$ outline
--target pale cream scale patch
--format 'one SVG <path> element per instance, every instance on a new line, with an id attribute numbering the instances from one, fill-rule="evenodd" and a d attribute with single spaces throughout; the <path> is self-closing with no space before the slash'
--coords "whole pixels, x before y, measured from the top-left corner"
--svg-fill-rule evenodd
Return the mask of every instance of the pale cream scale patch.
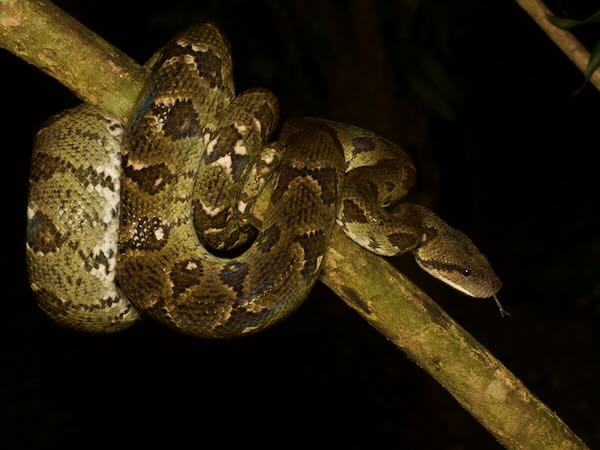
<path id="1" fill-rule="evenodd" d="M 211 135 L 207 133 L 205 136 L 206 150 L 206 154 L 209 155 L 214 151 L 214 149 L 218 142 L 219 137 L 218 136 L 215 138 L 211 140 L 210 137 Z"/>
<path id="2" fill-rule="evenodd" d="M 247 149 L 245 145 L 244 146 L 244 141 L 245 140 L 241 139 L 237 141 L 234 147 L 234 153 L 238 155 L 246 155 L 247 153 Z"/>
<path id="3" fill-rule="evenodd" d="M 234 126 L 239 133 L 243 135 L 245 135 L 247 131 L 247 126 L 243 124 L 240 124 L 236 122 L 235 124 L 234 122 Z"/>
<path id="4" fill-rule="evenodd" d="M 245 202 L 240 200 L 238 204 L 238 211 L 242 213 L 245 213 L 248 206 L 249 205 Z"/>
<path id="5" fill-rule="evenodd" d="M 200 204 L 202 208 L 202 209 L 207 215 L 211 216 L 215 216 L 221 212 L 225 208 L 222 206 L 215 206 L 207 205 L 203 202 L 200 199 Z"/>
<path id="6" fill-rule="evenodd" d="M 265 164 L 270 165 L 274 160 L 274 156 L 272 152 L 267 154 L 262 158 L 261 159 Z"/>
<path id="7" fill-rule="evenodd" d="M 136 171 L 141 170 L 148 167 L 150 165 L 140 161 L 129 159 L 128 159 L 128 162 L 127 167 L 131 167 L 132 169 Z"/>
<path id="8" fill-rule="evenodd" d="M 253 120 L 254 125 L 258 133 L 259 134 L 260 134 L 262 129 L 262 125 L 260 121 L 254 117 Z"/>
<path id="9" fill-rule="evenodd" d="M 159 227 L 154 230 L 154 235 L 156 239 L 160 241 L 161 240 L 163 239 L 165 235 L 164 230 L 162 227 Z"/>
<path id="10" fill-rule="evenodd" d="M 232 162 L 231 155 L 224 155 L 213 162 L 211 165 L 215 166 L 219 166 L 223 168 L 228 175 L 231 175 L 232 171 Z"/>

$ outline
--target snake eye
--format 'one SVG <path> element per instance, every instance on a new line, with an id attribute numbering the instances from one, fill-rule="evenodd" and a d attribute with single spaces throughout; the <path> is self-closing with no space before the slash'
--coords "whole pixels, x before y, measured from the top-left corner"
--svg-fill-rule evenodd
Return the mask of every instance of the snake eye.
<path id="1" fill-rule="evenodd" d="M 471 269 L 467 268 L 464 268 L 462 272 L 464 276 L 470 276 L 472 272 Z"/>

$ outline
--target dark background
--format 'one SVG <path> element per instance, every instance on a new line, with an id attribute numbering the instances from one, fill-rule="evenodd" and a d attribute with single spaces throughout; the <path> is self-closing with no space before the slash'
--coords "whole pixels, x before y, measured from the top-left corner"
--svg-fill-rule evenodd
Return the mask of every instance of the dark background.
<path id="1" fill-rule="evenodd" d="M 282 116 L 311 115 L 352 123 L 375 131 L 405 146 L 416 162 L 419 178 L 413 197 L 435 209 L 447 222 L 468 233 L 487 255 L 505 283 L 500 296 L 513 317 L 502 320 L 492 302 L 470 300 L 421 272 L 408 254 L 393 261 L 522 380 L 591 447 L 600 447 L 600 418 L 598 336 L 600 321 L 600 220 L 598 214 L 598 92 L 590 85 L 579 96 L 571 96 L 584 77 L 514 2 L 462 0 L 334 1 L 192 1 L 148 2 L 107 0 L 88 2 L 62 0 L 56 4 L 141 63 L 178 30 L 195 21 L 215 20 L 232 42 L 237 89 L 259 86 L 272 88 L 281 102 Z M 463 449 L 499 448 L 494 439 L 439 385 L 323 286 L 319 284 L 296 314 L 269 331 L 250 338 L 220 342 L 187 338 L 148 322 L 113 336 L 89 336 L 58 327 L 39 311 L 28 288 L 24 258 L 26 194 L 30 150 L 35 132 L 45 118 L 78 101 L 62 86 L 7 52 L 1 51 L 0 66 L 4 87 L 0 109 L 4 156 L 2 190 L 10 205 L 5 210 L 4 278 L 0 378 L 0 448 L 120 448 L 123 440 L 136 448 L 160 443 L 172 448 L 218 442 L 225 447 L 240 443 L 249 448 L 296 445 L 382 448 L 387 441 L 397 448 Z M 581 18 L 595 11 L 594 1 L 551 3 L 555 12 Z M 597 26 L 577 33 L 590 49 L 600 36 Z"/>

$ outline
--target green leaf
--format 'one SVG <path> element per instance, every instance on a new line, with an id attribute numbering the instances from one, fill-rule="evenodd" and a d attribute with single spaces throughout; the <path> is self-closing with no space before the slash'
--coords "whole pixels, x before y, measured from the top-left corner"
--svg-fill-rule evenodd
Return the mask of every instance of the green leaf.
<path id="1" fill-rule="evenodd" d="M 588 83 L 592 75 L 597 68 L 600 67 L 600 42 L 598 42 L 590 54 L 590 57 L 585 72 L 584 71 L 585 79 L 583 85 L 574 92 L 573 95 L 576 95 L 580 93 Z"/>
<path id="2" fill-rule="evenodd" d="M 600 23 L 600 11 L 597 11 L 588 17 L 582 20 L 567 18 L 559 17 L 551 15 L 547 15 L 548 20 L 558 27 L 563 28 L 570 28 L 578 26 L 583 25 L 594 23 Z"/>
<path id="3" fill-rule="evenodd" d="M 600 42 L 598 42 L 590 54 L 590 58 L 585 73 L 586 79 L 588 82 L 594 72 L 600 65 Z"/>

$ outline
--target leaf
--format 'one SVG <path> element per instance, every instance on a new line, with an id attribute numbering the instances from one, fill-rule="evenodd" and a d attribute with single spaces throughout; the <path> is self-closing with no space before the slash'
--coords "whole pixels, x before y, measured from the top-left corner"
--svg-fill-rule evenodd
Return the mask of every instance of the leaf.
<path id="1" fill-rule="evenodd" d="M 572 95 L 576 95 L 580 93 L 585 87 L 588 83 L 592 75 L 597 68 L 600 67 L 600 43 L 599 41 L 591 52 L 589 60 L 585 72 L 584 71 L 585 78 L 584 82 L 581 87 L 576 90 Z"/>
<path id="2" fill-rule="evenodd" d="M 590 54 L 590 58 L 585 72 L 586 80 L 588 82 L 594 72 L 600 65 L 600 40 L 594 48 Z"/>
<path id="3" fill-rule="evenodd" d="M 563 28 L 570 28 L 578 26 L 583 25 L 594 23 L 600 23 L 600 11 L 597 11 L 588 17 L 582 20 L 560 17 L 555 16 L 551 15 L 547 15 L 548 20 L 558 27 Z"/>

